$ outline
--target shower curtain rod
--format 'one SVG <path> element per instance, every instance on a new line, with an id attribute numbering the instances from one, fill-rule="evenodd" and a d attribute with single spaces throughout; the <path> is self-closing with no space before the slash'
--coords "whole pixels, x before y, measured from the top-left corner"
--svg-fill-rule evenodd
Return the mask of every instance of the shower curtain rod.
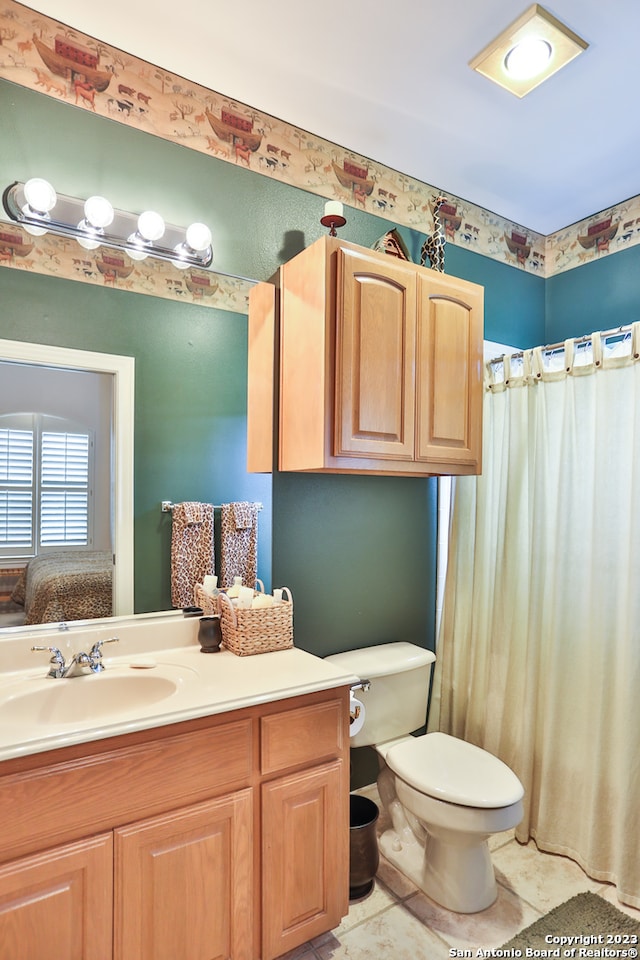
<path id="1" fill-rule="evenodd" d="M 628 324 L 605 331 L 600 332 L 601 338 L 605 340 L 620 334 L 630 332 L 632 325 Z M 522 356 L 531 349 L 536 348 L 527 348 L 527 350 L 520 350 L 510 354 L 504 354 L 492 359 L 487 362 L 490 364 L 501 362 L 506 355 L 517 358 Z M 550 353 L 564 348 L 566 340 L 561 342 L 544 345 L 541 348 L 544 353 Z M 591 342 L 595 333 L 591 333 L 577 338 L 566 338 L 573 339 L 574 344 L 581 344 Z"/>

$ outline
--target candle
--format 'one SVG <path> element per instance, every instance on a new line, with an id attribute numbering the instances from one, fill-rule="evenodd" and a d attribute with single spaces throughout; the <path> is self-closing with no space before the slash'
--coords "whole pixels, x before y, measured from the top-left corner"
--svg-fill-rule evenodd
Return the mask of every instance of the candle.
<path id="1" fill-rule="evenodd" d="M 343 204 L 338 201 L 326 201 L 324 210 L 325 216 L 334 216 L 343 217 Z"/>

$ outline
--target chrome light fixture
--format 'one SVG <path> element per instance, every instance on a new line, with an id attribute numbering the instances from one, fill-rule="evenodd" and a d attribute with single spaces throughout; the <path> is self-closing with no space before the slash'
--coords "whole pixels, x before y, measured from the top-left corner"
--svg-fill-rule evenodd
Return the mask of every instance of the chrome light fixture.
<path id="1" fill-rule="evenodd" d="M 142 260 L 151 257 L 167 261 L 182 269 L 192 266 L 206 268 L 212 263 L 213 257 L 211 232 L 205 224 L 195 223 L 186 228 L 167 224 L 159 214 L 153 211 L 144 211 L 139 215 L 115 209 L 105 197 L 91 196 L 86 201 L 57 193 L 48 181 L 41 178 L 31 178 L 24 183 L 16 181 L 4 190 L 3 205 L 7 215 L 32 235 L 38 236 L 48 232 L 61 236 L 75 239 L 84 248 L 90 250 L 103 246 L 124 251 L 132 260 Z"/>
<path id="2" fill-rule="evenodd" d="M 584 51 L 588 44 L 540 5 L 536 3 L 530 7 L 470 62 L 471 68 L 520 98 L 524 96 Z"/>

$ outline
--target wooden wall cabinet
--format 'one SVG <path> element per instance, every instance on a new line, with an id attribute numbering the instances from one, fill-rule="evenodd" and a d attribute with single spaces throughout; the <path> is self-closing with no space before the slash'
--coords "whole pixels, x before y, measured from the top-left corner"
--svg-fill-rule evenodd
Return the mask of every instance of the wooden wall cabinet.
<path id="1" fill-rule="evenodd" d="M 0 764 L 0 820 L 6 827 L 0 840 L 0 960 L 28 957 L 67 960 L 189 960 L 195 957 L 224 957 L 230 960 L 270 960 L 339 924 L 348 909 L 349 837 L 348 688 L 341 688 L 89 744 L 84 744 Z"/>
<path id="2" fill-rule="evenodd" d="M 259 284 L 249 310 L 249 379 L 260 370 L 261 398 L 257 403 L 255 386 L 250 386 L 248 401 L 248 469 L 269 471 L 274 464 L 268 447 L 255 442 L 273 428 L 272 410 L 267 399 L 276 389 L 278 414 L 278 464 L 279 470 L 397 475 L 474 474 L 481 471 L 482 419 L 483 288 L 477 285 L 326 236 L 281 267 L 276 284 Z M 277 357 L 272 380 L 265 387 L 265 372 L 275 344 Z"/>

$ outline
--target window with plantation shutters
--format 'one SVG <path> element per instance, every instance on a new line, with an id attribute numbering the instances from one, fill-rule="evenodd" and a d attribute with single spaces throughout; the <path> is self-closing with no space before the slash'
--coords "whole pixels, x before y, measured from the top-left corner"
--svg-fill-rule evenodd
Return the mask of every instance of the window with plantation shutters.
<path id="1" fill-rule="evenodd" d="M 0 416 L 0 557 L 29 557 L 53 548 L 85 548 L 91 545 L 92 526 L 91 521 L 92 494 L 91 483 L 93 444 L 91 433 L 70 422 L 39 414 Z"/>

